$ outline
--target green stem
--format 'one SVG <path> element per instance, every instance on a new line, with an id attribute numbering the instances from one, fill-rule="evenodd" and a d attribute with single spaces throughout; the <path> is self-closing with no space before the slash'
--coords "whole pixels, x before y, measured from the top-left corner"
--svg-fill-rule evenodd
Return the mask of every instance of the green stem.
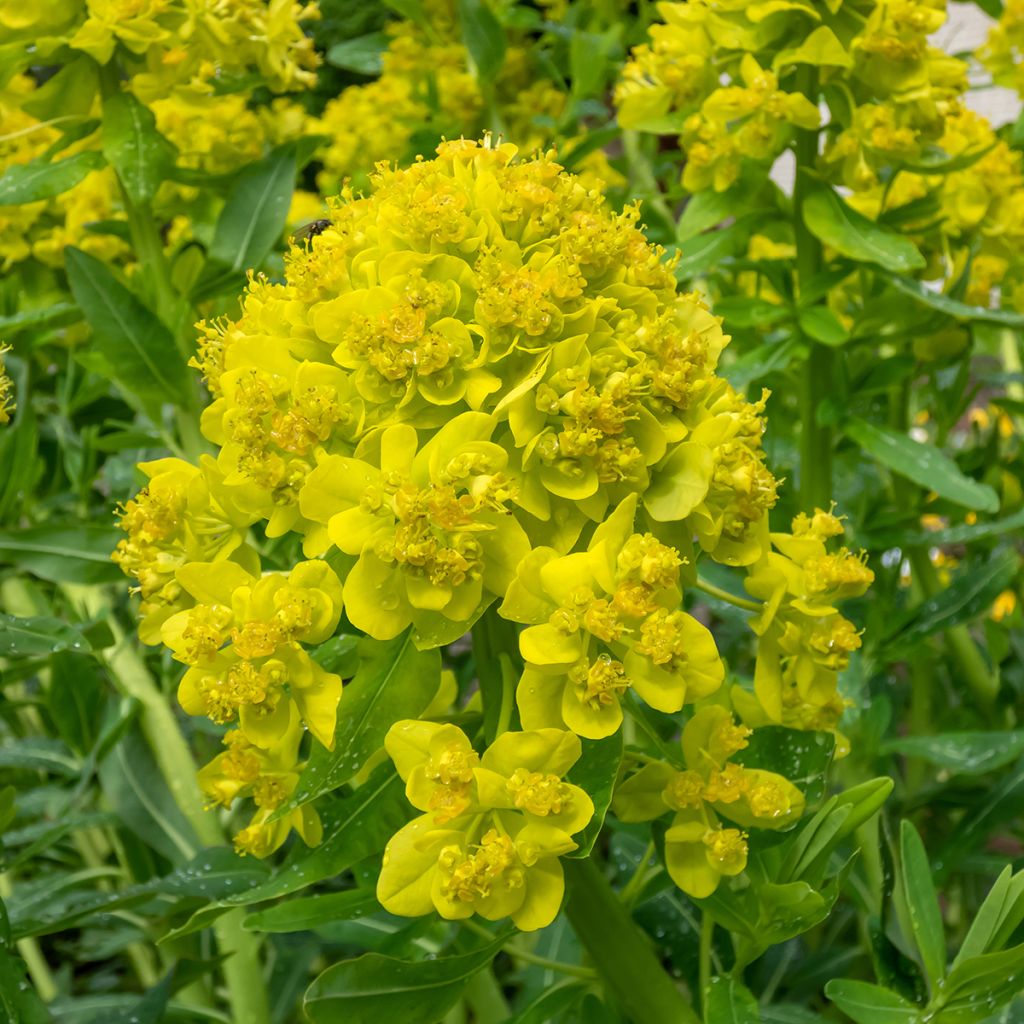
<path id="1" fill-rule="evenodd" d="M 125 637 L 113 613 L 113 609 L 99 588 L 67 585 L 65 590 L 87 617 L 105 617 L 116 642 L 104 655 L 110 675 L 121 693 L 138 701 L 142 708 L 141 719 L 142 728 L 163 776 L 176 802 L 203 846 L 223 846 L 224 836 L 215 816 L 204 809 L 204 801 L 196 779 L 196 767 L 187 743 L 179 728 L 176 717 L 132 641 Z M 259 941 L 254 933 L 243 929 L 244 909 L 236 908 L 219 917 L 212 926 L 220 953 L 225 957 L 222 968 L 228 991 L 232 1019 L 247 1024 L 268 1024 L 269 1004 L 259 956 Z"/>
<path id="2" fill-rule="evenodd" d="M 804 367 L 800 399 L 802 423 L 800 441 L 800 498 L 803 509 L 809 512 L 816 508 L 828 508 L 832 492 L 832 452 L 833 442 L 831 428 L 818 422 L 817 414 L 821 400 L 833 392 L 834 352 L 805 334 L 809 355 Z M 821 270 L 822 256 L 821 244 L 808 228 L 803 215 L 803 204 L 810 179 L 805 171 L 813 170 L 818 156 L 818 130 L 797 130 L 794 148 L 796 167 L 793 198 L 793 224 L 796 247 L 797 295 L 800 300 L 800 290 Z M 798 73 L 797 88 L 813 102 L 817 102 L 818 84 L 816 69 L 805 65 Z"/>
<path id="3" fill-rule="evenodd" d="M 760 612 L 764 609 L 761 603 L 740 597 L 713 584 L 698 576 L 695 584 L 696 588 L 719 600 L 723 601 L 750 612 Z"/>
<path id="4" fill-rule="evenodd" d="M 46 1004 L 52 1001 L 60 994 L 49 965 L 36 938 L 29 937 L 17 940 L 16 949 L 25 962 L 28 974 L 40 999 Z M 13 886 L 11 878 L 6 874 L 0 874 L 0 897 L 7 899 L 12 894 Z"/>
<path id="5" fill-rule="evenodd" d="M 965 624 L 960 624 L 945 629 L 945 640 L 951 654 L 973 695 L 985 709 L 991 708 L 995 701 L 999 688 L 999 677 L 992 671 Z M 913 572 L 918 579 L 926 597 L 932 597 L 944 589 L 926 550 L 920 548 L 907 552 Z"/>
<path id="6" fill-rule="evenodd" d="M 509 728 L 515 706 L 514 691 L 517 674 L 518 636 L 514 624 L 498 615 L 496 607 L 491 606 L 473 626 L 471 632 L 473 653 L 483 706 L 485 738 L 488 744 Z"/>
<path id="7" fill-rule="evenodd" d="M 706 1006 L 711 980 L 711 957 L 715 922 L 708 913 L 702 912 L 701 927 L 699 939 L 699 956 L 698 971 L 701 1006 L 706 1015 Z"/>
<path id="8" fill-rule="evenodd" d="M 635 871 L 621 891 L 620 900 L 625 907 L 631 909 L 634 905 L 649 876 L 648 869 L 649 864 L 656 854 L 656 846 L 652 838 L 648 844 L 639 862 Z M 649 758 L 650 763 L 656 759 Z"/>
<path id="9" fill-rule="evenodd" d="M 610 993 L 628 1017 L 643 1024 L 698 1024 L 698 1017 L 659 962 L 649 945 L 646 936 L 636 925 L 593 859 L 563 860 L 569 887 L 569 896 L 565 911 L 577 935 L 589 954 Z"/>
<path id="10" fill-rule="evenodd" d="M 644 204 L 654 211 L 663 222 L 666 230 L 672 231 L 675 224 L 675 217 L 665 198 L 648 160 L 641 147 L 640 135 L 637 131 L 628 130 L 621 133 L 622 142 L 630 174 L 636 185 L 635 191 L 644 196 Z"/>

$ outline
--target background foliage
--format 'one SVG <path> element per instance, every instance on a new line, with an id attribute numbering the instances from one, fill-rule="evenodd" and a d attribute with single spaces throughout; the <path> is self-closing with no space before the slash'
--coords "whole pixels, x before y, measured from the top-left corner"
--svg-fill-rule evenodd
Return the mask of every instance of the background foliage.
<path id="1" fill-rule="evenodd" d="M 603 953 L 583 936 L 640 928 L 669 976 L 688 990 L 705 1021 L 967 1024 L 1022 1015 L 1024 744 L 1019 539 L 1024 520 L 1020 433 L 1024 413 L 1021 123 L 995 131 L 954 112 L 956 89 L 936 69 L 907 111 L 905 82 L 849 80 L 827 39 L 809 56 L 784 34 L 719 47 L 698 62 L 716 73 L 689 93 L 693 39 L 673 36 L 673 13 L 613 2 L 364 4 L 324 0 L 298 31 L 294 11 L 237 30 L 263 46 L 172 36 L 157 45 L 192 56 L 151 68 L 112 3 L 39 5 L 38 12 L 0 3 L 0 260 L 0 333 L 8 382 L 0 392 L 0 727 L 1 733 L 0 1020 L 359 1021 L 391 1012 L 404 1020 L 642 1021 L 621 971 L 642 987 L 644 966 L 610 938 Z M 865 641 L 841 679 L 849 755 L 836 760 L 831 735 L 762 728 L 746 763 L 780 770 L 807 792 L 810 813 L 797 831 L 753 849 L 750 890 L 693 901 L 674 887 L 660 863 L 661 836 L 610 818 L 573 884 L 586 898 L 534 936 L 385 914 L 372 896 L 383 843 L 409 816 L 400 785 L 386 768 L 324 782 L 324 842 L 311 850 L 295 840 L 267 863 L 232 853 L 224 838 L 238 823 L 203 809 L 193 770 L 217 751 L 218 731 L 176 709 L 177 664 L 135 641 L 136 609 L 110 553 L 118 539 L 112 511 L 139 488 L 138 461 L 203 451 L 193 323 L 235 313 L 248 270 L 280 275 L 286 236 L 318 217 L 344 178 L 360 189 L 377 159 L 407 163 L 445 137 L 474 137 L 491 128 L 528 151 L 554 144 L 565 167 L 606 185 L 616 207 L 639 198 L 649 238 L 679 252 L 678 280 L 706 292 L 733 340 L 722 362 L 725 376 L 752 395 L 771 388 L 766 446 L 773 472 L 790 480 L 772 522 L 836 499 L 853 545 L 865 547 L 877 582 L 851 611 Z M 742 85 L 741 50 L 788 77 L 788 86 L 826 104 L 831 131 L 788 122 L 764 144 L 715 154 L 718 180 L 696 175 L 702 129 L 689 121 L 716 89 Z M 441 666 L 398 640 L 369 655 L 344 631 L 316 655 L 370 703 L 386 681 L 397 703 L 414 702 Z M 713 571 L 693 610 L 711 625 L 735 683 L 753 678 L 754 639 L 713 589 L 732 586 Z M 979 5 L 1002 21 L 980 55 L 963 55 L 973 72 L 1019 88 L 1024 12 L 1017 3 Z M 494 670 L 459 643 L 444 652 L 464 699 Z M 578 768 L 589 791 L 610 793 L 622 748 L 599 750 Z M 343 742 L 361 766 L 379 748 L 388 720 L 369 713 Z M 653 712 L 634 749 L 661 752 L 677 725 Z M 902 4 L 918 36 L 941 24 L 941 3 Z M 867 19 L 873 3 L 827 3 L 831 16 Z M 797 1 L 781 5 L 791 34 L 808 35 Z M 793 183 L 768 172 L 781 153 L 792 153 Z M 605 902 L 592 872 L 609 877 L 620 899 Z M 729 16 L 756 5 L 717 3 Z"/>

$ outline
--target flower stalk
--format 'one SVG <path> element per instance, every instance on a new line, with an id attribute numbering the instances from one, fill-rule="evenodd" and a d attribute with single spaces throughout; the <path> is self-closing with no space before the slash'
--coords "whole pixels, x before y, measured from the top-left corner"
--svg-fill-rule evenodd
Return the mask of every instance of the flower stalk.
<path id="1" fill-rule="evenodd" d="M 699 1024 L 697 1014 L 662 967 L 646 940 L 592 858 L 564 861 L 570 896 L 565 910 L 575 930 L 616 1002 L 629 1018 L 647 1024 Z"/>

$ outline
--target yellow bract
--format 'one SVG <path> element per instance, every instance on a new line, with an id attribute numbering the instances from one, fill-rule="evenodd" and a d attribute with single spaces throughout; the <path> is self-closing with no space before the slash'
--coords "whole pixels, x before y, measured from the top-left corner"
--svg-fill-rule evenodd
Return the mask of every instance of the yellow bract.
<path id="1" fill-rule="evenodd" d="M 674 816 L 665 836 L 666 867 L 676 884 L 691 896 L 702 898 L 713 894 L 723 877 L 741 874 L 747 862 L 746 828 L 782 829 L 800 819 L 805 803 L 803 795 L 792 783 L 776 773 L 729 763 L 729 757 L 746 747 L 751 730 L 736 724 L 731 714 L 720 706 L 708 706 L 696 712 L 684 729 L 682 741 L 686 770 L 680 771 L 662 762 L 648 763 L 617 788 L 612 806 L 623 821 L 647 821 L 673 810 Z M 721 826 L 719 814 L 741 828 Z"/>
<path id="2" fill-rule="evenodd" d="M 10 347 L 0 345 L 0 425 L 5 425 L 10 422 L 11 413 L 16 409 L 10 396 L 14 386 L 7 374 L 4 357 L 6 353 L 10 351 Z"/>
<path id="3" fill-rule="evenodd" d="M 774 549 L 748 570 L 746 589 L 764 603 L 764 610 L 749 623 L 759 638 L 753 697 L 738 690 L 733 697 L 743 718 L 756 726 L 771 721 L 797 728 L 835 732 L 845 705 L 837 690 L 838 674 L 847 667 L 851 653 L 861 646 L 860 635 L 852 623 L 840 614 L 835 603 L 864 594 L 874 578 L 862 555 L 855 555 L 844 547 L 830 552 L 825 541 L 843 535 L 842 522 L 832 514 L 819 510 L 811 517 L 801 514 L 793 521 L 791 534 L 771 534 Z M 847 750 L 845 739 L 837 733 L 837 752 L 841 757 Z"/>
<path id="4" fill-rule="evenodd" d="M 451 921 L 479 914 L 491 921 L 510 916 L 519 929 L 529 931 L 549 925 L 560 908 L 565 885 L 559 857 L 578 848 L 572 836 L 584 828 L 594 814 L 593 802 L 584 790 L 562 779 L 581 754 L 580 741 L 574 734 L 555 729 L 504 733 L 480 756 L 473 749 L 467 737 L 456 726 L 417 721 L 396 722 L 387 735 L 386 748 L 406 786 L 407 798 L 422 814 L 399 831 L 387 845 L 377 888 L 378 899 L 389 912 L 412 917 L 435 911 Z"/>
<path id="5" fill-rule="evenodd" d="M 499 611 L 504 617 L 530 625 L 520 635 L 520 648 L 526 667 L 516 694 L 523 725 L 529 729 L 563 725 L 584 737 L 600 738 L 617 731 L 622 720 L 621 700 L 631 686 L 644 701 L 662 712 L 678 712 L 685 701 L 706 696 L 717 689 L 725 675 L 711 632 L 680 608 L 679 571 L 685 560 L 677 550 L 662 543 L 652 534 L 633 533 L 636 497 L 624 500 L 615 512 L 595 531 L 587 551 L 560 557 L 551 548 L 537 548 L 523 561 Z"/>

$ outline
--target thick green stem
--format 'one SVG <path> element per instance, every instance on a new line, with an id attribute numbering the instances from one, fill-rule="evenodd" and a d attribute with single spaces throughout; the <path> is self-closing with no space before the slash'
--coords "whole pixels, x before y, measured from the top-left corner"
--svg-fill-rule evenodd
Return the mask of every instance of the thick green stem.
<path id="1" fill-rule="evenodd" d="M 707 1016 L 706 1008 L 711 979 L 711 959 L 715 922 L 705 911 L 702 915 L 699 943 L 699 961 L 698 965 L 701 1008 Z"/>
<path id="2" fill-rule="evenodd" d="M 834 352 L 805 334 L 804 338 L 809 348 L 809 355 L 804 367 L 801 392 L 800 481 L 800 495 L 802 508 L 809 512 L 818 507 L 828 509 L 832 494 L 832 453 L 833 443 L 831 427 L 818 423 L 818 411 L 821 400 L 833 394 Z M 821 269 L 822 245 L 807 227 L 803 214 L 803 203 L 810 180 L 806 172 L 814 169 L 818 153 L 818 132 L 814 130 L 798 130 L 794 148 L 796 166 L 793 199 L 793 223 L 796 246 L 797 298 L 801 298 L 801 291 Z M 818 84 L 816 69 L 807 65 L 799 71 L 798 89 L 813 102 L 817 102 Z"/>
<path id="3" fill-rule="evenodd" d="M 697 1015 L 659 963 L 642 932 L 636 925 L 592 858 L 563 861 L 569 886 L 569 896 L 566 911 L 574 930 L 590 956 L 610 993 L 627 1016 L 637 1024 L 699 1024 Z"/>
<path id="4" fill-rule="evenodd" d="M 125 637 L 112 613 L 112 609 L 99 588 L 67 586 L 66 590 L 88 617 L 105 617 L 116 643 L 104 656 L 111 676 L 121 693 L 137 700 L 142 708 L 141 719 L 142 729 L 163 776 L 176 802 L 203 846 L 216 846 L 224 844 L 224 835 L 214 815 L 206 810 L 196 778 L 196 765 L 174 714 L 132 641 Z M 259 954 L 259 942 L 255 934 L 242 928 L 245 911 L 239 907 L 219 917 L 212 925 L 220 954 L 226 956 L 222 969 L 228 992 L 232 1019 L 247 1024 L 268 1024 L 269 1007 Z"/>
<path id="5" fill-rule="evenodd" d="M 961 624 L 945 629 L 945 639 L 948 649 L 971 692 L 983 707 L 988 709 L 994 704 L 999 688 L 999 678 L 990 668 L 966 626 Z M 908 553 L 913 573 L 918 579 L 926 597 L 933 596 L 944 589 L 925 549 L 917 549 Z"/>

